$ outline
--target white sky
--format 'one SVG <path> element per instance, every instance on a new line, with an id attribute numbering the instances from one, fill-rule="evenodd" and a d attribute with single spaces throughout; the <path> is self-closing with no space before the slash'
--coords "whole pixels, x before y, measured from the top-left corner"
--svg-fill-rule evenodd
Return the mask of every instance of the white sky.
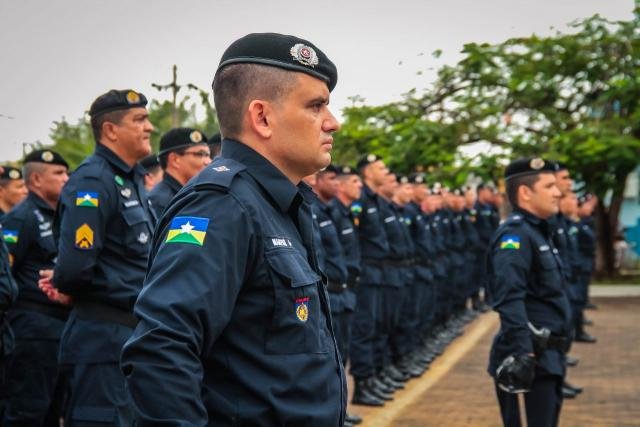
<path id="1" fill-rule="evenodd" d="M 433 81 L 438 66 L 456 63 L 463 44 L 469 42 L 499 42 L 511 37 L 554 33 L 550 28 L 565 30 L 568 22 L 598 13 L 612 20 L 632 19 L 633 0 L 401 0 L 378 2 L 359 0 L 312 2 L 297 0 L 137 0 L 133 1 L 117 0 L 1 0 L 0 5 L 0 161 L 19 159 L 22 154 L 22 142 L 50 142 L 48 135 L 53 121 L 65 117 L 73 123 L 85 112 L 95 97 L 112 88 L 131 88 L 141 91 L 150 98 L 166 98 L 169 94 L 158 92 L 149 85 L 153 82 L 163 84 L 170 82 L 172 65 L 177 63 L 179 83 L 192 83 L 208 90 L 221 54 L 232 41 L 248 33 L 270 31 L 296 35 L 310 40 L 325 52 L 338 67 L 339 81 L 332 95 L 332 109 L 337 113 L 349 103 L 348 96 L 360 95 L 371 105 L 399 99 L 401 94 L 412 88 L 423 88 Z M 440 59 L 433 59 L 430 53 L 437 49 L 445 51 Z"/>

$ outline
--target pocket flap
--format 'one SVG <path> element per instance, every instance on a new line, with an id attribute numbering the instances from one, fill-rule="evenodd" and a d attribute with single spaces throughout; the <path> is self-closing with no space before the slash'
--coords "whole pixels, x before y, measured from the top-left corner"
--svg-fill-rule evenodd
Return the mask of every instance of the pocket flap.
<path id="1" fill-rule="evenodd" d="M 130 208 L 123 210 L 122 213 L 126 223 L 130 226 L 147 221 L 147 219 L 143 208 L 139 206 L 138 207 Z"/>
<path id="2" fill-rule="evenodd" d="M 265 255 L 266 259 L 273 269 L 289 283 L 291 287 L 298 287 L 310 285 L 319 282 L 321 279 L 319 275 L 311 269 L 307 261 L 300 253 L 295 250 L 279 250 L 275 251 L 268 251 Z"/>

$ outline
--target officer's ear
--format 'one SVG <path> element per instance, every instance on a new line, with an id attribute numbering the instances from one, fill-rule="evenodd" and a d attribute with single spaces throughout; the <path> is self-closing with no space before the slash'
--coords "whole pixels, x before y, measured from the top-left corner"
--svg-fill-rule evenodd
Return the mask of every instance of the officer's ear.
<path id="1" fill-rule="evenodd" d="M 113 141 L 117 140 L 117 129 L 118 125 L 112 122 L 106 121 L 102 123 L 101 136 L 107 140 L 109 141 Z"/>
<path id="2" fill-rule="evenodd" d="M 247 109 L 245 117 L 249 129 L 264 139 L 272 138 L 273 132 L 272 122 L 274 118 L 273 115 L 273 109 L 271 105 L 268 101 L 258 100 L 252 100 Z"/>
<path id="3" fill-rule="evenodd" d="M 533 189 L 527 185 L 523 184 L 520 184 L 518 188 L 518 200 L 528 202 L 532 200 L 533 194 Z"/>

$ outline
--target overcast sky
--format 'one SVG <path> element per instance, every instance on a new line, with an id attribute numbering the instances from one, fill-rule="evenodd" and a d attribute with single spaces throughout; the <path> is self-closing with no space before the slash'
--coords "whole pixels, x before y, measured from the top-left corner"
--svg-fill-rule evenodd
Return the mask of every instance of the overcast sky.
<path id="1" fill-rule="evenodd" d="M 151 87 L 151 83 L 169 83 L 173 64 L 178 64 L 179 82 L 190 83 L 209 89 L 216 66 L 224 49 L 234 40 L 248 33 L 270 31 L 297 35 L 311 41 L 324 51 L 338 67 L 339 80 L 331 101 L 335 113 L 350 103 L 347 97 L 359 95 L 372 105 L 399 99 L 401 94 L 413 88 L 422 89 L 433 81 L 436 69 L 443 64 L 456 62 L 463 44 L 469 42 L 499 42 L 514 36 L 545 35 L 565 29 L 568 22 L 598 13 L 612 20 L 632 19 L 633 0 L 413 0 L 409 1 L 331 0 L 312 2 L 297 0 L 171 0 L 55 0 L 0 0 L 0 161 L 21 158 L 23 142 L 51 142 L 48 135 L 53 121 L 65 117 L 73 123 L 82 116 L 96 96 L 112 88 L 134 88 L 153 98 L 167 97 Z M 437 49 L 445 51 L 440 59 L 434 59 L 430 53 Z"/>

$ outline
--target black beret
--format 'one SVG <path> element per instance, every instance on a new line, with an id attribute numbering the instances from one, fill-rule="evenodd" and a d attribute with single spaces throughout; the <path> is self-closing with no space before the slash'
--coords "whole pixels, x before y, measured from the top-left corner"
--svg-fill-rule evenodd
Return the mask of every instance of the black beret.
<path id="1" fill-rule="evenodd" d="M 187 148 L 191 146 L 202 144 L 207 144 L 207 139 L 205 135 L 196 129 L 190 128 L 174 128 L 165 133 L 161 138 L 159 147 L 160 149 L 158 155 L 162 155 L 172 151 Z"/>
<path id="2" fill-rule="evenodd" d="M 562 170 L 566 170 L 568 169 L 566 165 L 565 164 L 558 161 L 554 162 L 551 162 L 555 164 L 555 171 L 557 172 Z"/>
<path id="3" fill-rule="evenodd" d="M 423 184 L 426 182 L 424 174 L 420 173 L 413 173 L 407 178 L 409 178 L 409 182 L 413 184 Z"/>
<path id="4" fill-rule="evenodd" d="M 9 180 L 18 180 L 23 178 L 21 170 L 12 166 L 6 165 L 2 165 L 4 166 L 1 166 L 4 170 L 2 174 L 0 174 L 0 179 Z"/>
<path id="5" fill-rule="evenodd" d="M 555 172 L 557 167 L 556 162 L 546 161 L 541 158 L 536 157 L 534 158 L 521 158 L 513 161 L 506 167 L 505 174 L 505 179 L 510 179 L 514 177 L 537 174 L 544 172 Z"/>
<path id="6" fill-rule="evenodd" d="M 69 168 L 68 164 L 61 155 L 51 150 L 45 149 L 39 149 L 31 152 L 24 158 L 23 163 L 36 162 L 51 164 L 60 165 Z"/>
<path id="7" fill-rule="evenodd" d="M 373 163 L 377 161 L 382 160 L 382 158 L 374 154 L 367 154 L 360 159 L 357 164 L 357 169 L 360 170 L 369 164 Z"/>
<path id="8" fill-rule="evenodd" d="M 357 171 L 353 168 L 347 165 L 343 165 L 345 166 L 337 166 L 338 172 L 337 172 L 339 176 L 356 175 Z"/>
<path id="9" fill-rule="evenodd" d="M 329 164 L 327 167 L 320 171 L 320 173 L 322 173 L 331 172 L 337 174 L 339 173 L 339 169 L 336 165 L 332 164 Z"/>
<path id="10" fill-rule="evenodd" d="M 152 169 L 158 167 L 160 167 L 159 159 L 157 154 L 151 154 L 142 159 L 139 163 L 147 172 Z"/>
<path id="11" fill-rule="evenodd" d="M 273 66 L 293 71 L 302 72 L 326 82 L 331 92 L 337 84 L 337 68 L 330 59 L 319 49 L 309 41 L 290 35 L 286 35 L 275 33 L 251 33 L 237 40 L 228 47 L 223 54 L 216 73 L 228 65 L 240 63 L 252 63 Z"/>
<path id="12" fill-rule="evenodd" d="M 222 141 L 220 133 L 216 133 L 207 139 L 207 143 L 210 145 L 221 144 L 221 140 Z"/>
<path id="13" fill-rule="evenodd" d="M 147 104 L 147 99 L 143 94 L 130 89 L 125 90 L 111 90 L 95 99 L 92 104 L 89 111 L 89 115 L 93 118 L 106 113 L 118 110 L 141 107 L 145 107 Z"/>

